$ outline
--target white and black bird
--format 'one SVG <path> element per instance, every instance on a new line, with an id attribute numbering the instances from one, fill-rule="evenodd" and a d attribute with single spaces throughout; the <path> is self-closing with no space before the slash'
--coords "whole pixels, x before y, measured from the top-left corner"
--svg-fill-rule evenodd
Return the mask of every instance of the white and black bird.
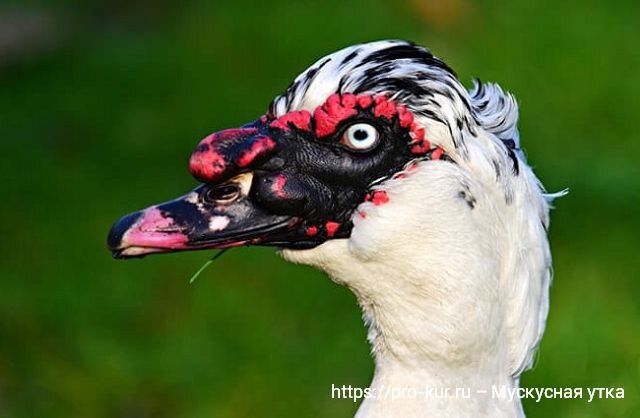
<path id="1" fill-rule="evenodd" d="M 363 311 L 376 364 L 370 395 L 361 405 L 356 417 L 524 417 L 518 394 L 520 373 L 530 367 L 545 327 L 552 262 L 547 237 L 550 196 L 545 191 L 522 155 L 517 127 L 518 109 L 515 99 L 496 85 L 477 82 L 468 92 L 447 65 L 424 48 L 405 41 L 380 41 L 348 47 L 321 59 L 296 78 L 283 94 L 274 99 L 265 115 L 241 127 L 212 134 L 201 140 L 190 160 L 190 172 L 203 184 L 183 197 L 122 217 L 109 232 L 108 245 L 118 259 L 162 252 L 254 245 L 276 246 L 287 260 L 317 267 L 354 292 Z M 431 387 L 433 396 L 387 396 L 404 387 L 422 392 Z M 495 396 L 516 391 L 516 396 Z"/>

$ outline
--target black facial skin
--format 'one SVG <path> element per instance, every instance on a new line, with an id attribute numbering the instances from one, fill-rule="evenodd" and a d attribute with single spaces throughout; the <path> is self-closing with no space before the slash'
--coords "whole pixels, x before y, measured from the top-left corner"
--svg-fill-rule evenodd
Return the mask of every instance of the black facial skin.
<path id="1" fill-rule="evenodd" d="M 409 149 L 410 138 L 408 129 L 400 127 L 397 117 L 390 120 L 374 117 L 371 110 L 359 110 L 358 114 L 339 125 L 333 135 L 318 140 L 313 133 L 313 121 L 311 131 L 300 130 L 292 126 L 290 130 L 270 129 L 269 136 L 278 138 L 279 147 L 275 155 L 254 170 L 254 179 L 250 194 L 251 199 L 269 213 L 296 217 L 302 220 L 295 233 L 297 239 L 291 239 L 293 230 L 288 232 L 287 243 L 276 244 L 288 248 L 309 248 L 317 245 L 329 238 L 323 226 L 328 220 L 341 224 L 334 238 L 348 238 L 353 227 L 350 220 L 356 207 L 363 201 L 373 181 L 391 176 L 417 157 Z M 364 151 L 351 149 L 339 142 L 346 129 L 356 123 L 367 123 L 377 127 L 380 139 L 372 149 Z M 284 187 L 284 199 L 273 194 L 273 183 L 279 175 L 284 175 L 287 181 Z M 306 227 L 319 227 L 319 233 L 311 238 L 306 235 Z"/>
<path id="2" fill-rule="evenodd" d="M 162 217 L 171 219 L 171 226 L 154 229 L 153 234 L 180 234 L 185 237 L 184 245 L 169 245 L 144 242 L 130 242 L 126 237 L 127 231 L 136 228 L 147 212 L 142 211 L 125 217 L 115 224 L 109 235 L 108 244 L 115 257 L 140 256 L 126 251 L 129 247 L 144 247 L 159 253 L 204 248 L 224 248 L 246 244 L 298 249 L 312 248 L 332 238 L 349 238 L 352 228 L 351 218 L 357 206 L 363 202 L 373 183 L 386 178 L 403 169 L 410 161 L 429 158 L 430 152 L 418 156 L 410 150 L 411 137 L 408 129 L 400 126 L 397 116 L 390 118 L 373 116 L 373 106 L 366 109 L 356 108 L 357 114 L 339 124 L 331 136 L 316 138 L 313 118 L 309 130 L 299 129 L 292 124 L 286 129 L 271 126 L 273 119 L 263 118 L 242 127 L 256 129 L 255 134 L 220 139 L 212 144 L 230 169 L 214 182 L 203 184 L 194 190 L 198 198 L 181 198 L 156 206 Z M 366 123 L 376 127 L 379 139 L 369 150 L 352 149 L 341 140 L 346 129 L 357 123 Z M 237 164 L 238 158 L 259 136 L 266 136 L 276 143 L 274 147 L 242 168 Z M 239 193 L 238 174 L 251 172 L 253 176 L 248 193 Z M 230 221 L 222 230 L 211 230 L 209 222 L 215 216 L 226 217 Z"/>

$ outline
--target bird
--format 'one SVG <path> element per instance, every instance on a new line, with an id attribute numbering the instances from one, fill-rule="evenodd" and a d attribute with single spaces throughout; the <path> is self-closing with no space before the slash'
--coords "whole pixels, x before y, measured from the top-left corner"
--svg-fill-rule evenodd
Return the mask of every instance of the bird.
<path id="1" fill-rule="evenodd" d="M 362 311 L 375 366 L 372 380 L 355 416 L 359 418 L 414 417 L 524 417 L 519 376 L 532 365 L 547 322 L 552 271 L 548 238 L 549 214 L 553 199 L 564 193 L 547 193 L 531 168 L 520 146 L 517 100 L 498 85 L 474 79 L 472 88 L 465 88 L 452 68 L 423 46 L 405 40 L 383 40 L 353 45 L 323 57 L 299 75 L 256 119 L 241 126 L 212 133 L 200 141 L 189 159 L 189 170 L 200 184 L 182 197 L 121 217 L 108 233 L 107 244 L 116 259 L 187 250 L 222 249 L 248 245 L 275 247 L 284 260 L 317 268 L 353 292 Z"/>

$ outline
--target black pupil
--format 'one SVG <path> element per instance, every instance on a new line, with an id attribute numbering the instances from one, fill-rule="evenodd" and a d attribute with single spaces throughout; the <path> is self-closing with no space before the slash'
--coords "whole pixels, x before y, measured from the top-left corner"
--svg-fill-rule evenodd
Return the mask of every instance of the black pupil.
<path id="1" fill-rule="evenodd" d="M 354 139 L 361 141 L 367 139 L 368 137 L 369 136 L 367 131 L 363 129 L 356 129 L 353 134 Z"/>

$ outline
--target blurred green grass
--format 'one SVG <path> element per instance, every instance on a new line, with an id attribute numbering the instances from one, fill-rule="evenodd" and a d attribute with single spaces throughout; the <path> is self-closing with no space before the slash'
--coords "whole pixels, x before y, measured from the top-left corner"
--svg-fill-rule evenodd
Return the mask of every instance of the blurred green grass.
<path id="1" fill-rule="evenodd" d="M 420 2 L 368 1 L 184 1 L 179 5 L 166 1 L 104 1 L 18 2 L 0 7 L 0 18 L 16 11 L 45 14 L 51 23 L 44 32 L 49 44 L 27 43 L 12 55 L 0 55 L 0 128 L 2 200 L 0 207 L 0 417 L 185 417 L 300 416 L 350 416 L 358 405 L 330 398 L 331 383 L 367 386 L 373 368 L 355 298 L 312 269 L 287 264 L 267 249 L 237 249 L 222 257 L 190 287 L 187 280 L 207 257 L 206 253 L 182 254 L 122 262 L 112 261 L 103 243 L 110 224 L 120 215 L 181 193 L 195 184 L 186 171 L 186 161 L 197 140 L 214 130 L 237 125 L 262 113 L 271 99 L 316 58 L 348 44 L 382 38 L 406 38 L 428 46 L 454 66 L 467 86 L 473 76 L 496 82 L 515 93 L 521 103 L 521 134 L 528 157 L 549 190 L 571 189 L 570 195 L 558 201 L 550 231 L 556 268 L 551 313 L 536 368 L 524 376 L 523 386 L 625 387 L 625 400 L 550 400 L 525 402 L 529 417 L 628 417 L 640 415 L 640 285 L 639 268 L 640 138 L 636 128 L 640 94 L 639 3 L 635 1 L 472 1 Z"/>

